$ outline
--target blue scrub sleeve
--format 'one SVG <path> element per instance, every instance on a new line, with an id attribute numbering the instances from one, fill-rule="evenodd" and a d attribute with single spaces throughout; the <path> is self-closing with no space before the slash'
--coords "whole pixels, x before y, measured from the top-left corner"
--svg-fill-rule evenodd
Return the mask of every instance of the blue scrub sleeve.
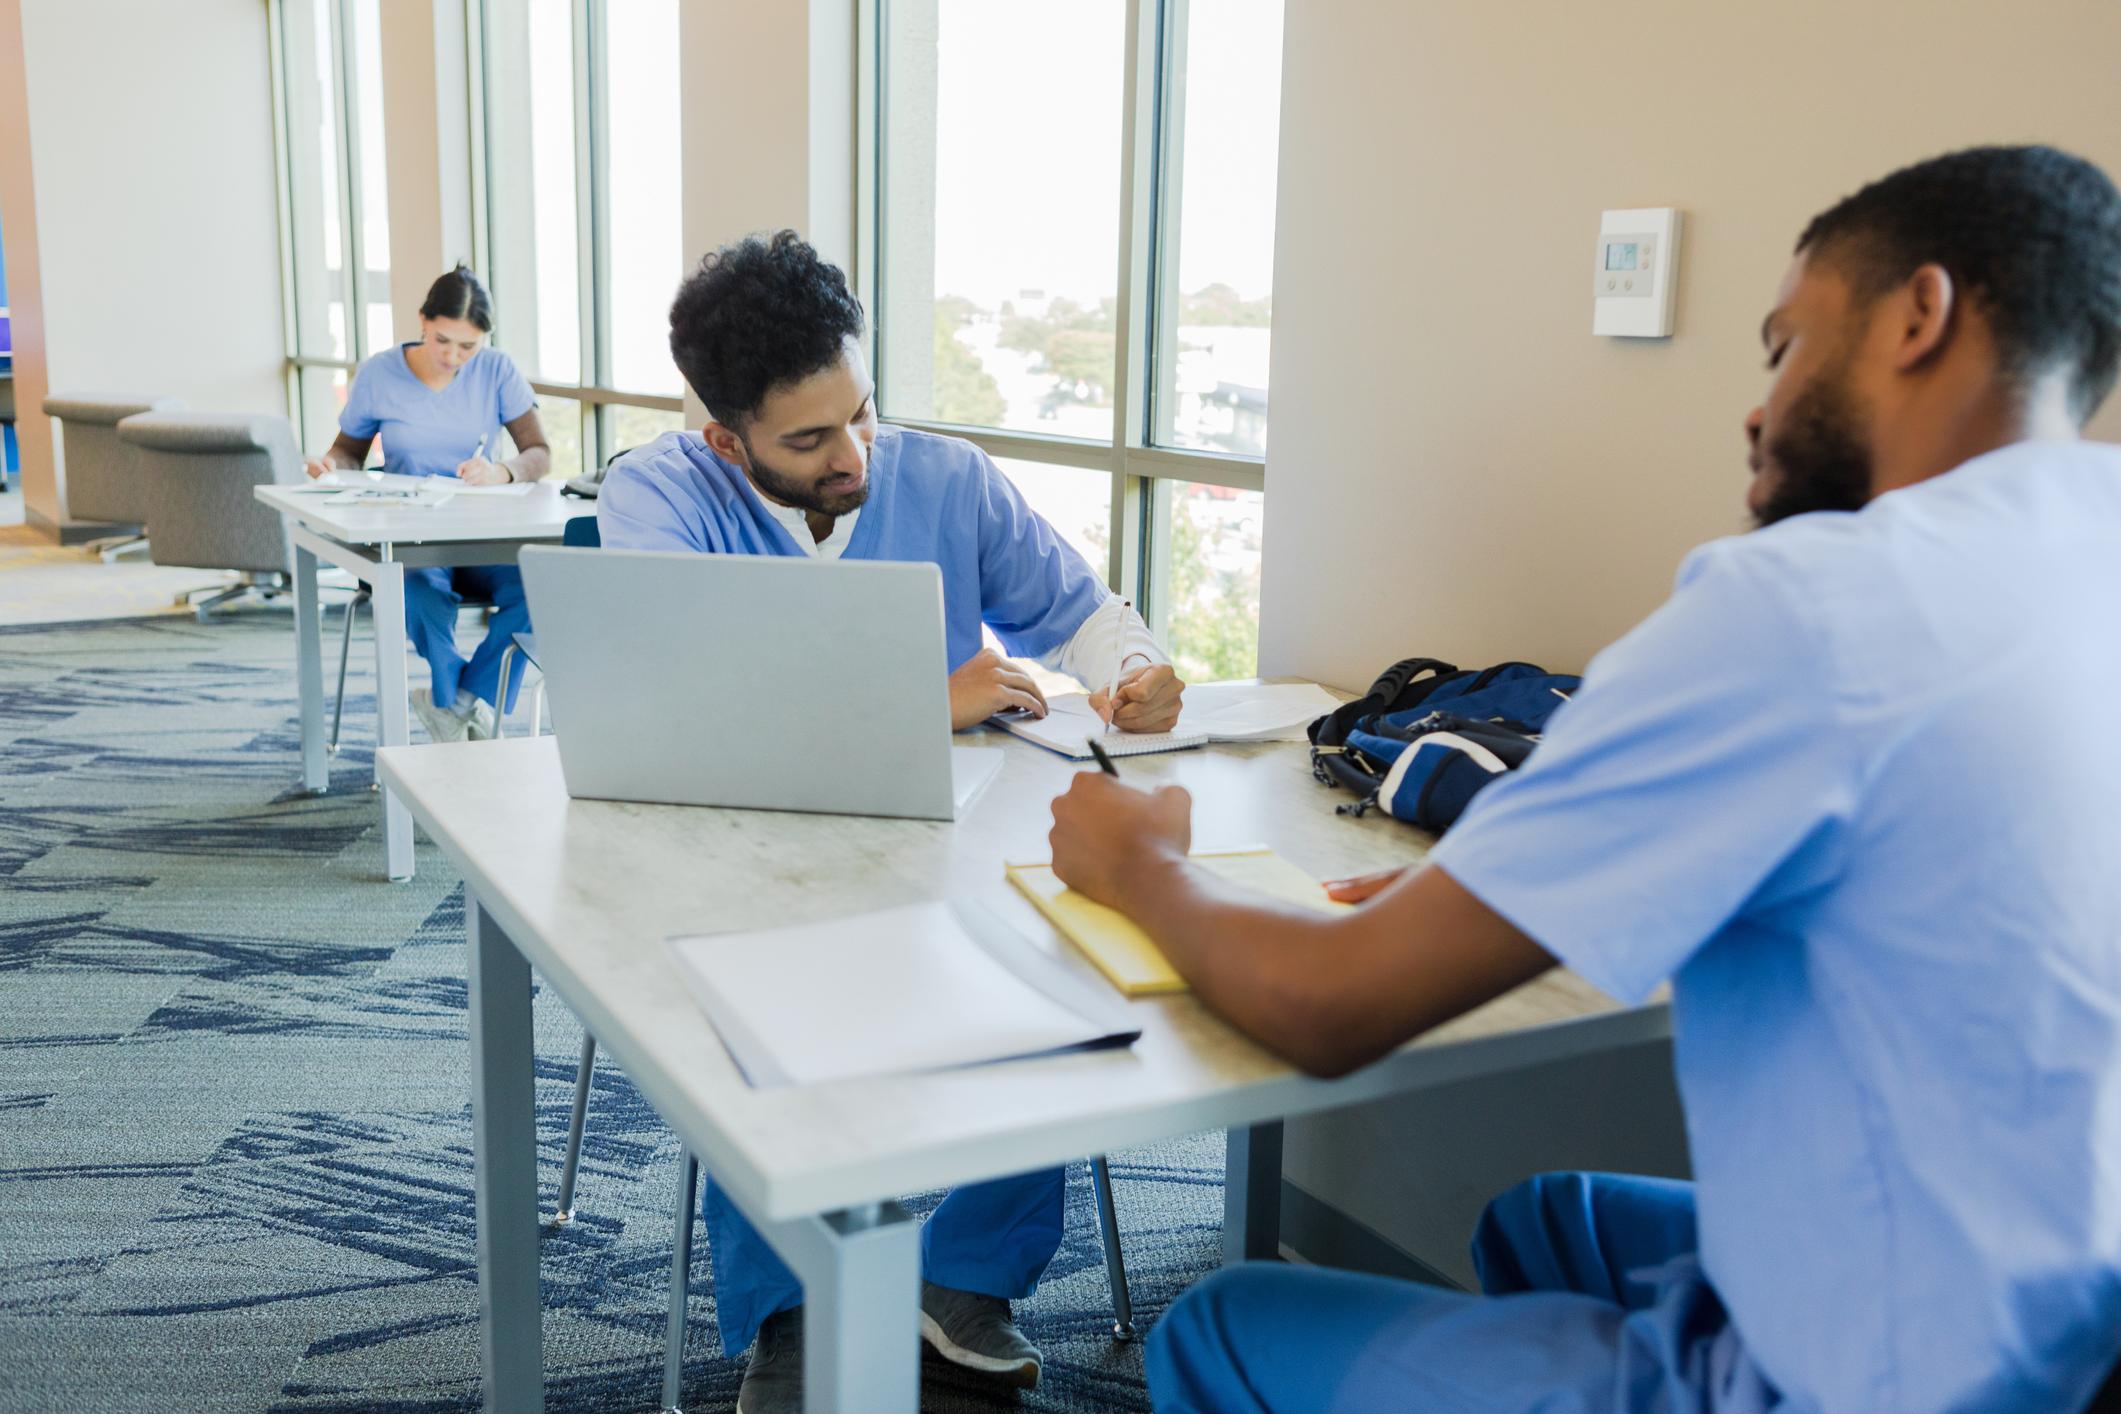
<path id="1" fill-rule="evenodd" d="M 622 461 L 609 468 L 597 500 L 596 514 L 601 546 L 615 549 L 700 552 L 721 550 L 698 511 L 673 497 L 656 478 Z"/>
<path id="2" fill-rule="evenodd" d="M 971 449 L 978 459 L 980 601 L 982 616 L 1012 656 L 1039 658 L 1065 645 L 1105 599 L 1106 588 L 1080 554 L 1028 505 L 1017 488 L 983 451 Z"/>
<path id="3" fill-rule="evenodd" d="M 501 364 L 497 378 L 497 408 L 499 419 L 504 425 L 534 408 L 536 401 L 534 391 L 525 377 L 509 355 L 499 350 L 490 350 Z"/>
<path id="4" fill-rule="evenodd" d="M 1828 699 L 1825 638 L 1787 599 L 1774 557 L 1725 540 L 1695 551 L 1668 603 L 1594 661 L 1576 698 L 1552 718 L 1545 738 L 1525 767 L 1486 788 L 1429 857 L 1455 880 L 1593 984 L 1623 1000 L 1637 1000 L 1679 968 L 1753 897 L 1780 865 L 1852 813 L 1858 793 L 1857 755 L 1842 706 Z"/>
<path id="5" fill-rule="evenodd" d="M 381 426 L 377 404 L 377 397 L 381 376 L 376 370 L 375 355 L 357 368 L 339 418 L 339 427 L 344 434 L 357 440 L 366 440 L 376 436 Z"/>

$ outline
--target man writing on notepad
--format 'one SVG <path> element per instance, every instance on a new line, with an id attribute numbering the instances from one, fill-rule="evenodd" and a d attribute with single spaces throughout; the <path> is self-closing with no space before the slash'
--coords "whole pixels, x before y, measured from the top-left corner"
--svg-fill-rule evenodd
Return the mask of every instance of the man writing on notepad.
<path id="1" fill-rule="evenodd" d="M 1006 710 L 1044 716 L 1046 701 L 1028 672 L 982 646 L 983 624 L 1010 650 L 1094 687 L 1091 705 L 1114 729 L 1155 734 L 1176 725 L 1183 687 L 1141 619 L 1033 509 L 985 453 L 964 440 L 880 425 L 861 345 L 863 314 L 840 272 L 791 231 L 766 239 L 751 237 L 710 254 L 681 287 L 670 311 L 673 360 L 713 417 L 700 433 L 672 433 L 617 460 L 605 478 L 597 509 L 602 544 L 616 548 L 930 562 L 941 568 L 953 728 L 964 729 Z M 1028 1388 L 1038 1381 L 1042 1357 L 1015 1326 L 1009 1300 L 1030 1297 L 1063 1236 L 1064 1172 L 1058 1169 L 956 1189 L 924 1225 L 922 1335 L 949 1361 Z M 710 1178 L 702 1204 L 715 1268 L 718 1325 L 725 1353 L 755 1347 L 739 1397 L 740 1414 L 777 1414 L 802 1408 L 800 1283 Z M 702 612 L 742 614 L 743 605 L 705 605 Z"/>
<path id="2" fill-rule="evenodd" d="M 1600 656 L 1527 765 L 1485 790 L 1419 871 L 1339 886 L 1362 909 L 1330 919 L 1244 897 L 1187 863 L 1188 800 L 1087 774 L 1055 805 L 1054 868 L 1073 887 L 1136 918 L 1211 1008 L 1299 1066 L 1337 1075 L 1561 963 L 1623 999 L 1672 980 L 1676 1074 L 1686 1107 L 1696 1182 L 1551 1173 L 1496 1199 L 1473 1236 L 1484 1296 L 1348 1273 L 1260 1264 L 1214 1276 L 1166 1313 L 1147 1350 L 1158 1410 L 2083 1410 L 2121 1348 L 2121 875 L 2116 849 L 2121 739 L 2103 720 L 2121 694 L 2112 623 L 2121 598 L 2121 450 L 2079 439 L 2121 369 L 2121 194 L 2095 166 L 2045 147 L 1963 151 L 1896 172 L 1811 222 L 1762 329 L 1772 382 L 1746 423 L 1757 532 L 1696 550 L 1666 605 Z"/>

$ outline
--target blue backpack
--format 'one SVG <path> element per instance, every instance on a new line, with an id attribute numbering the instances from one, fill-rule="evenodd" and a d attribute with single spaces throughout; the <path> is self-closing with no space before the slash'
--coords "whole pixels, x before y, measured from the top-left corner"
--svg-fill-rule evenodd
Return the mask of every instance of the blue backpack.
<path id="1" fill-rule="evenodd" d="M 1479 789 L 1528 759 L 1548 718 L 1578 689 L 1581 677 L 1549 673 L 1533 664 L 1511 661 L 1476 672 L 1428 657 L 1397 662 L 1378 678 L 1366 696 L 1310 724 L 1314 775 L 1323 783 L 1352 790 L 1358 798 L 1338 811 L 1359 817 L 1377 805 L 1396 818 L 1439 835 L 1456 822 Z"/>

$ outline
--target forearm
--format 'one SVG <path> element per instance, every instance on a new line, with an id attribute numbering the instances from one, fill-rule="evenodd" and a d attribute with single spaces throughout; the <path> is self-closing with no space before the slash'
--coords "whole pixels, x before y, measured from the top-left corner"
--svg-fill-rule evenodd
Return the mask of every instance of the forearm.
<path id="1" fill-rule="evenodd" d="M 1142 926 L 1208 1006 L 1277 1054 L 1314 1074 L 1339 1075 L 1379 1058 L 1400 1044 L 1554 967 L 1553 957 L 1438 868 L 1416 869 L 1356 911 L 1330 915 L 1277 906 L 1225 884 L 1168 849 L 1147 851 L 1119 880 L 1117 906 Z"/>
<path id="2" fill-rule="evenodd" d="M 1173 852 L 1146 857 L 1126 878 L 1117 906 L 1145 930 L 1205 1004 L 1240 1030 L 1291 1063 L 1317 1074 L 1341 1074 L 1383 1053 L 1393 1042 L 1356 1045 L 1364 1028 L 1351 1021 L 1346 991 L 1349 933 L 1357 915 L 1331 915 L 1278 905 L 1227 884 Z"/>
<path id="3" fill-rule="evenodd" d="M 529 482 L 542 480 L 551 468 L 551 455 L 549 447 L 541 444 L 522 449 L 515 457 L 501 463 L 514 481 Z"/>

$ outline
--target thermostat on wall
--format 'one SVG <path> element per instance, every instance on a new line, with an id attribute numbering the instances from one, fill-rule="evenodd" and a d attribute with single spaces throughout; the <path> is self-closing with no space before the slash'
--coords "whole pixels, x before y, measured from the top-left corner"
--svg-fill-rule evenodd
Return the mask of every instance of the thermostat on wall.
<path id="1" fill-rule="evenodd" d="M 1682 214 L 1675 208 L 1644 208 L 1606 211 L 1602 216 L 1594 270 L 1594 334 L 1630 337 L 1666 337 L 1672 334 L 1675 278 Z"/>

